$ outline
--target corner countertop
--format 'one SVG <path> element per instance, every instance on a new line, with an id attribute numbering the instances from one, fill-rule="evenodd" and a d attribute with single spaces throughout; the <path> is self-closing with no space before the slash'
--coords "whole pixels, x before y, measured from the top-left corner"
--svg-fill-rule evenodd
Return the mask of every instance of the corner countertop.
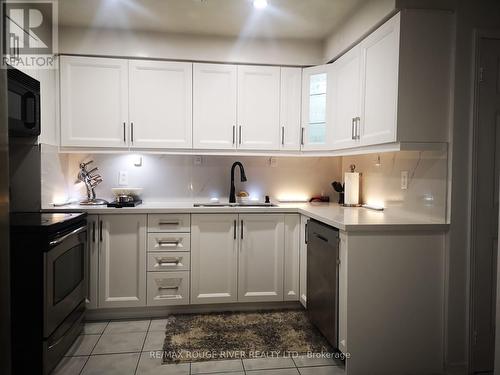
<path id="1" fill-rule="evenodd" d="M 298 213 L 344 231 L 391 231 L 395 230 L 444 231 L 450 226 L 444 221 L 434 220 L 420 217 L 394 210 L 376 211 L 360 207 L 343 207 L 335 203 L 286 203 L 271 207 L 194 207 L 192 202 L 145 202 L 139 206 L 130 208 L 112 208 L 100 206 L 86 206 L 77 204 L 55 207 L 44 207 L 43 212 L 86 212 L 90 214 L 147 214 L 162 213 L 166 214 L 173 213 Z"/>

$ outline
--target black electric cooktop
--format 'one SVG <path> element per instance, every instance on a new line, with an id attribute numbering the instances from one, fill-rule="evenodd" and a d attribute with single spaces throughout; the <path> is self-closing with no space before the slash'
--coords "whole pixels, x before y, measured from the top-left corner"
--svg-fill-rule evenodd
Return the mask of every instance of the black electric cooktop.
<path id="1" fill-rule="evenodd" d="M 29 233 L 36 232 L 42 232 L 49 235 L 64 231 L 71 227 L 76 226 L 86 219 L 87 213 L 10 213 L 10 226 L 12 231 Z"/>

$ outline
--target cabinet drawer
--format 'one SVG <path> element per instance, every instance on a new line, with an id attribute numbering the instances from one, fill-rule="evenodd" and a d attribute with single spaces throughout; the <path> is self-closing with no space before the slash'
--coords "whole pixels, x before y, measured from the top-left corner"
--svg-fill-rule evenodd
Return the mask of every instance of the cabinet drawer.
<path id="1" fill-rule="evenodd" d="M 154 252 L 148 253 L 147 260 L 147 271 L 186 271 L 190 269 L 190 253 L 186 252 Z"/>
<path id="2" fill-rule="evenodd" d="M 148 232 L 190 232 L 190 214 L 148 214 Z"/>
<path id="3" fill-rule="evenodd" d="M 147 272 L 147 305 L 150 306 L 175 305 L 189 304 L 189 285 L 190 273 L 187 271 L 183 271 L 179 272 Z"/>
<path id="4" fill-rule="evenodd" d="M 152 251 L 185 251 L 183 252 L 190 251 L 190 233 L 148 233 L 148 245 L 147 250 L 151 252 Z"/>

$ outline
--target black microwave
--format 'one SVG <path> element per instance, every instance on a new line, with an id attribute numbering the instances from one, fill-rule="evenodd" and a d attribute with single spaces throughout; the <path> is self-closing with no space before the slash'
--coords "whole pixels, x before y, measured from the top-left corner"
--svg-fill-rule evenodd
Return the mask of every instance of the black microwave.
<path id="1" fill-rule="evenodd" d="M 15 68 L 8 67 L 8 122 L 9 136 L 20 137 L 32 137 L 40 135 L 40 82 Z"/>

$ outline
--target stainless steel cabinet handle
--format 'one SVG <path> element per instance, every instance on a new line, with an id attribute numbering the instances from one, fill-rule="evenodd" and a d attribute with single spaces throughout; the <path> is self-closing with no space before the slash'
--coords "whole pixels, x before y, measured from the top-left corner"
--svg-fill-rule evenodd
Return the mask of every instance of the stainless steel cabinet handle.
<path id="1" fill-rule="evenodd" d="M 134 140 L 134 124 L 135 123 L 131 122 L 131 141 L 133 144 Z"/>
<path id="2" fill-rule="evenodd" d="M 158 225 L 180 225 L 180 221 L 176 220 L 178 221 L 159 221 Z"/>
<path id="3" fill-rule="evenodd" d="M 281 144 L 284 145 L 284 136 L 285 128 L 283 125 L 281 129 L 282 130 L 281 133 Z"/>
<path id="4" fill-rule="evenodd" d="M 232 144 L 235 144 L 235 137 L 236 127 L 237 126 L 233 125 L 232 130 Z"/>
<path id="5" fill-rule="evenodd" d="M 161 240 L 156 241 L 158 242 L 159 247 L 177 247 L 179 245 L 179 241 L 175 241 Z"/>
<path id="6" fill-rule="evenodd" d="M 243 226 L 243 220 L 241 220 L 241 239 L 245 238 L 244 237 Z"/>
<path id="7" fill-rule="evenodd" d="M 126 142 L 126 124 L 127 123 L 123 122 L 123 140 L 125 144 Z"/>
<path id="8" fill-rule="evenodd" d="M 103 240 L 103 224 L 102 219 L 99 223 L 99 234 L 100 242 L 104 241 Z"/>
<path id="9" fill-rule="evenodd" d="M 175 287 L 158 287 L 158 290 L 178 290 L 179 288 L 179 286 Z"/>
<path id="10" fill-rule="evenodd" d="M 96 242 L 95 229 L 96 229 L 95 226 L 95 221 L 93 221 L 92 224 L 92 242 L 94 243 Z"/>
<path id="11" fill-rule="evenodd" d="M 304 145 L 304 127 L 302 127 L 301 130 L 301 139 L 300 141 L 301 145 Z"/>
<path id="12" fill-rule="evenodd" d="M 356 117 L 356 139 L 360 140 L 360 117 Z"/>
<path id="13" fill-rule="evenodd" d="M 356 138 L 355 132 L 355 128 L 356 118 L 352 118 L 352 123 L 351 136 L 352 140 L 355 140 Z"/>
<path id="14" fill-rule="evenodd" d="M 239 129 L 239 143 L 241 146 L 242 140 L 242 127 L 240 124 Z"/>
<path id="15" fill-rule="evenodd" d="M 234 220 L 233 236 L 236 241 L 237 235 L 237 222 L 238 221 Z"/>
<path id="16" fill-rule="evenodd" d="M 173 260 L 171 259 L 166 259 L 168 260 L 162 259 L 157 259 L 157 262 L 160 267 L 171 266 L 178 266 L 180 262 L 180 259 L 178 258 L 174 258 Z"/>
<path id="17" fill-rule="evenodd" d="M 49 243 L 50 246 L 55 246 L 61 243 L 68 238 L 74 235 L 76 235 L 83 232 L 87 230 L 86 226 L 82 226 L 84 227 L 80 227 L 72 231 L 71 232 L 57 238 Z"/>
<path id="18" fill-rule="evenodd" d="M 304 233 L 305 244 L 308 244 L 308 222 L 306 222 L 305 227 L 305 235 Z"/>

